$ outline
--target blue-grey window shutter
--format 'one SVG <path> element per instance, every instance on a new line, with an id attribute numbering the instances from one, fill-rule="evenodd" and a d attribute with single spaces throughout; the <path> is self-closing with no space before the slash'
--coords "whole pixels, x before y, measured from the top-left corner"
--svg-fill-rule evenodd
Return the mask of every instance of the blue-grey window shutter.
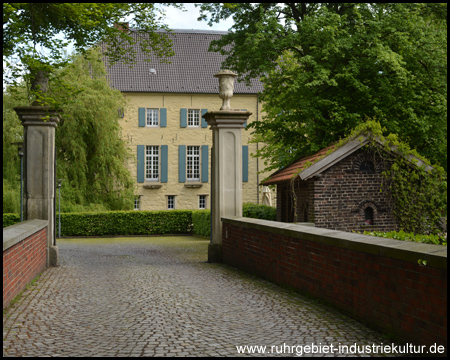
<path id="1" fill-rule="evenodd" d="M 247 124 L 247 120 L 243 125 L 244 125 L 244 128 L 246 128 Z M 241 109 L 241 111 L 248 111 L 245 109 Z"/>
<path id="2" fill-rule="evenodd" d="M 179 182 L 182 183 L 186 182 L 186 145 L 179 145 Z"/>
<path id="3" fill-rule="evenodd" d="M 248 169 L 249 161 L 248 146 L 244 145 L 243 147 L 242 145 L 242 166 L 243 182 L 248 182 Z"/>
<path id="4" fill-rule="evenodd" d="M 181 109 L 180 110 L 180 127 L 185 128 L 187 127 L 187 109 L 183 108 Z"/>
<path id="5" fill-rule="evenodd" d="M 143 145 L 137 145 L 137 182 L 139 183 L 143 183 L 145 179 L 145 146 Z"/>
<path id="6" fill-rule="evenodd" d="M 161 167 L 160 182 L 163 183 L 167 183 L 168 181 L 168 145 L 162 145 L 161 148 Z"/>
<path id="7" fill-rule="evenodd" d="M 167 125 L 167 109 L 165 108 L 161 108 L 160 111 L 160 127 L 166 127 Z"/>
<path id="8" fill-rule="evenodd" d="M 146 125 L 146 121 L 145 117 L 146 113 L 146 109 L 144 108 L 139 108 L 138 112 L 139 120 L 139 127 L 145 127 Z"/>
<path id="9" fill-rule="evenodd" d="M 208 109 L 201 109 L 201 117 L 202 115 L 201 122 L 201 127 L 203 128 L 207 128 L 207 123 L 205 119 L 203 117 L 208 111 Z"/>
<path id="10" fill-rule="evenodd" d="M 209 153 L 209 146 L 207 145 L 202 145 L 201 152 L 201 176 L 203 184 L 208 182 L 208 171 L 209 161 L 208 157 Z"/>

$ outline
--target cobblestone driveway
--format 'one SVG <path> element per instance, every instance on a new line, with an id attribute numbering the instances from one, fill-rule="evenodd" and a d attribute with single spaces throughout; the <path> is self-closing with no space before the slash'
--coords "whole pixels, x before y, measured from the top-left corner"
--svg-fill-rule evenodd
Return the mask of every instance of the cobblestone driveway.
<path id="1" fill-rule="evenodd" d="M 303 349 L 292 346 L 313 344 L 323 346 L 389 344 L 388 340 L 351 319 L 311 300 L 223 265 L 206 263 L 207 241 L 194 237 L 175 237 L 161 238 L 96 239 L 63 240 L 58 242 L 61 267 L 47 269 L 37 282 L 24 292 L 21 298 L 3 314 L 3 356 L 239 356 L 236 346 L 266 346 L 266 355 L 293 356 Z M 343 356 L 337 352 L 326 355 Z M 325 356 L 319 353 L 312 356 Z"/>

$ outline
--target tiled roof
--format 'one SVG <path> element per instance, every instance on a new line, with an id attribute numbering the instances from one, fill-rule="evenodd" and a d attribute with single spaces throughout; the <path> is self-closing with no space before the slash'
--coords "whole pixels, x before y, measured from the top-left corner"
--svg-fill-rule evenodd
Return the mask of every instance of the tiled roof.
<path id="1" fill-rule="evenodd" d="M 324 157 L 328 151 L 334 149 L 335 145 L 327 147 L 312 155 L 307 156 L 300 159 L 288 166 L 282 169 L 278 170 L 269 177 L 269 179 L 263 182 L 263 185 L 271 185 L 293 179 L 300 171 L 304 170 L 305 166 L 307 162 L 313 163 L 318 160 Z"/>
<path id="2" fill-rule="evenodd" d="M 218 39 L 228 32 L 193 30 L 173 30 L 173 34 L 169 35 L 173 42 L 172 46 L 175 53 L 173 57 L 168 58 L 171 64 L 160 63 L 160 59 L 155 56 L 150 55 L 151 61 L 144 61 L 144 55 L 140 50 L 139 46 L 136 46 L 136 62 L 131 69 L 128 64 L 117 63 L 107 68 L 111 86 L 123 92 L 150 92 L 173 93 L 199 93 L 218 94 L 218 79 L 213 77 L 221 68 L 221 64 L 226 57 L 216 52 L 208 52 L 210 41 Z M 252 86 L 248 87 L 236 80 L 234 94 L 255 94 L 264 90 L 260 80 L 252 80 Z M 156 69 L 156 75 L 150 73 L 150 69 Z"/>
<path id="3" fill-rule="evenodd" d="M 316 176 L 364 146 L 370 142 L 386 152 L 396 156 L 406 156 L 398 151 L 397 146 L 391 145 L 387 146 L 386 141 L 377 137 L 373 138 L 372 134 L 369 132 L 356 134 L 341 146 L 337 147 L 336 144 L 327 147 L 312 155 L 301 158 L 288 166 L 275 172 L 266 180 L 261 183 L 264 185 L 271 185 L 291 180 L 297 176 L 303 181 Z M 414 155 L 408 154 L 405 159 L 409 161 L 415 166 L 422 167 L 427 171 L 431 171 L 433 167 L 429 165 Z M 305 168 L 307 162 L 313 163 Z"/>

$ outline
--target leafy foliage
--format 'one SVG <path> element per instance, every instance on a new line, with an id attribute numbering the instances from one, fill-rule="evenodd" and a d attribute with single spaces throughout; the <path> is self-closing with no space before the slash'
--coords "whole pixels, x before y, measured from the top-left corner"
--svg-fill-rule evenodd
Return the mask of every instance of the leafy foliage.
<path id="1" fill-rule="evenodd" d="M 124 109 L 126 104 L 121 93 L 109 87 L 105 69 L 99 52 L 92 51 L 87 54 L 87 59 L 80 56 L 74 57 L 72 63 L 65 68 L 59 76 L 72 90 L 66 91 L 58 86 L 55 90 L 54 98 L 71 95 L 71 101 L 65 102 L 62 108 L 62 120 L 56 131 L 56 143 L 58 150 L 58 178 L 66 179 L 62 184 L 62 193 L 66 195 L 69 204 L 76 204 L 87 205 L 91 203 L 102 204 L 109 210 L 130 210 L 133 202 L 133 189 L 134 183 L 129 172 L 125 167 L 125 163 L 129 157 L 128 150 L 125 143 L 121 138 L 121 130 L 119 122 L 118 109 Z"/>
<path id="2" fill-rule="evenodd" d="M 3 93 L 3 213 L 20 213 L 20 159 L 18 153 L 18 147 L 14 143 L 23 142 L 23 128 L 13 107 L 20 105 L 20 101 L 7 94 Z"/>
<path id="3" fill-rule="evenodd" d="M 394 207 L 394 213 L 403 231 L 419 234 L 439 234 L 442 230 L 442 217 L 446 216 L 447 210 L 447 174 L 444 169 L 436 164 L 432 166 L 430 162 L 413 150 L 405 143 L 400 140 L 396 134 L 390 134 L 385 137 L 382 133 L 387 130 L 381 127 L 379 122 L 369 120 L 357 126 L 347 138 L 340 141 L 336 146 L 336 149 L 352 139 L 357 139 L 363 134 L 370 137 L 372 141 L 369 145 L 370 150 L 377 153 L 384 162 L 383 173 L 385 180 L 381 190 L 390 194 Z M 375 139 L 384 144 L 382 149 L 374 142 Z"/>
<path id="4" fill-rule="evenodd" d="M 244 203 L 243 206 L 243 215 L 244 217 L 260 219 L 267 220 L 276 221 L 276 208 L 267 205 L 263 205 L 251 203 Z"/>
<path id="5" fill-rule="evenodd" d="M 3 213 L 3 228 L 14 224 L 20 222 L 20 215 L 15 213 Z"/>
<path id="6" fill-rule="evenodd" d="M 377 119 L 389 132 L 399 134 L 401 139 L 426 157 L 447 168 L 447 4 L 377 3 L 253 3 L 231 4 L 203 3 L 201 7 L 201 18 L 211 24 L 233 16 L 235 23 L 231 32 L 211 44 L 210 49 L 229 55 L 222 66 L 241 74 L 245 81 L 262 75 L 264 90 L 260 98 L 263 103 L 264 121 L 252 122 L 254 141 L 266 143 L 256 154 L 264 159 L 269 170 L 285 166 L 300 157 L 314 153 L 343 137 L 368 117 Z"/>
<path id="7" fill-rule="evenodd" d="M 132 49 L 132 45 L 138 43 L 144 53 L 151 52 L 161 57 L 173 55 L 170 38 L 163 32 L 156 32 L 157 29 L 167 29 L 163 22 L 164 12 L 161 7 L 153 3 L 3 3 L 3 54 L 6 66 L 10 71 L 9 78 L 15 83 L 20 76 L 25 76 L 28 80 L 35 79 L 36 74 L 40 71 L 47 76 L 51 76 L 57 68 L 67 65 L 68 61 L 64 54 L 64 48 L 71 42 L 79 54 L 85 54 L 88 50 L 103 41 L 108 45 L 106 53 L 112 63 L 121 60 L 126 63 L 133 63 L 135 54 Z M 132 15 L 130 26 L 134 27 L 134 38 L 127 29 L 125 25 L 116 26 Z M 180 4 L 160 4 L 167 6 L 182 8 Z M 48 103 L 52 98 L 46 97 L 42 102 Z M 58 34 L 64 34 L 65 40 L 58 38 Z M 11 61 L 13 56 L 17 56 L 18 62 Z M 35 95 L 40 94 L 37 90 Z"/>
<path id="8" fill-rule="evenodd" d="M 203 236 L 208 237 L 210 236 L 211 224 L 211 214 L 210 210 L 194 210 L 192 212 L 193 232 L 194 234 Z"/>
<path id="9" fill-rule="evenodd" d="M 421 234 L 417 235 L 413 233 L 408 233 L 403 231 L 395 232 L 396 231 L 386 233 L 380 232 L 373 232 L 365 231 L 363 235 L 368 235 L 399 240 L 406 241 L 410 241 L 422 243 L 442 245 L 447 245 L 447 234 L 432 235 L 434 234 L 428 235 L 423 235 Z"/>
<path id="10" fill-rule="evenodd" d="M 146 235 L 179 234 L 191 233 L 192 227 L 192 220 L 191 211 L 187 210 L 172 210 L 168 211 L 120 211 L 89 213 L 67 213 L 61 214 L 61 226 L 62 236 L 91 236 L 114 235 Z"/>
<path id="11" fill-rule="evenodd" d="M 50 82 L 49 93 L 62 106 L 61 121 L 56 129 L 57 163 L 57 178 L 62 179 L 61 198 L 61 212 L 88 211 L 128 210 L 132 208 L 133 201 L 134 183 L 125 165 L 129 157 L 127 146 L 121 138 L 118 109 L 126 109 L 126 104 L 124 98 L 119 91 L 110 89 L 101 55 L 98 51 L 92 50 L 84 56 L 72 56 L 70 64 L 58 71 L 59 82 Z M 4 104 L 3 133 L 3 191 L 13 196 L 4 196 L 4 211 L 19 212 L 20 167 L 16 147 L 10 143 L 22 140 L 23 128 L 13 108 L 21 103 L 28 93 L 23 85 L 16 87 L 9 87 L 3 95 Z M 15 199 L 15 203 L 10 199 Z"/>
<path id="12" fill-rule="evenodd" d="M 395 205 L 394 212 L 401 226 L 405 231 L 417 234 L 436 234 L 442 231 L 442 225 L 441 218 L 446 215 L 447 205 L 447 175 L 442 168 L 436 167 L 428 171 L 423 167 L 412 166 L 408 161 L 403 158 L 399 157 L 389 170 L 383 173 L 387 180 L 387 185 L 394 200 Z"/>

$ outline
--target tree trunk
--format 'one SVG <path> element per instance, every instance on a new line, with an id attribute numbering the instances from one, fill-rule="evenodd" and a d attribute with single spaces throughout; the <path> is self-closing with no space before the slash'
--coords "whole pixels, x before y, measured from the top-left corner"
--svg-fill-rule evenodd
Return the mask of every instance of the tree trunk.
<path id="1" fill-rule="evenodd" d="M 36 94 L 36 100 L 31 104 L 34 106 L 43 106 L 45 102 L 42 95 L 46 94 L 48 90 L 48 73 L 42 70 L 38 70 L 31 73 L 31 92 Z"/>

